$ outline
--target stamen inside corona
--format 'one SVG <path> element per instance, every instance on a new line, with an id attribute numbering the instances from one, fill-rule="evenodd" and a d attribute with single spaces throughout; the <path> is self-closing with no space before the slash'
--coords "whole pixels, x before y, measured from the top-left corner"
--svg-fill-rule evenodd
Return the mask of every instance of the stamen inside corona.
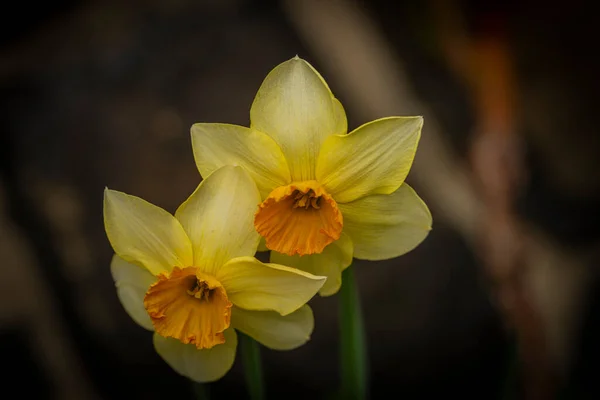
<path id="1" fill-rule="evenodd" d="M 301 255 L 321 253 L 326 246 L 339 238 L 343 227 L 343 219 L 335 201 L 317 181 L 306 181 L 279 187 L 272 191 L 264 202 L 260 204 L 259 209 L 255 215 L 255 228 L 265 239 L 267 248 L 284 254 L 293 255 L 297 254 Z"/>
<path id="2" fill-rule="evenodd" d="M 191 343 L 195 344 L 198 349 L 209 348 L 225 342 L 223 331 L 229 327 L 232 303 L 229 301 L 224 288 L 214 277 L 203 273 L 194 267 L 181 268 L 175 267 L 169 276 L 159 274 L 159 280 L 150 287 L 144 298 L 144 305 L 150 316 L 156 332 L 165 337 L 173 337 L 186 344 Z"/>

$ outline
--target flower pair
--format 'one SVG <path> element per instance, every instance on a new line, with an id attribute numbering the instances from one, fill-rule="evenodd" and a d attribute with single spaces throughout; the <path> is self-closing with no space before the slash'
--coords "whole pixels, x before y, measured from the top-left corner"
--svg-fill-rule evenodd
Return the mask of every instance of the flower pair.
<path id="1" fill-rule="evenodd" d="M 332 295 L 340 289 L 342 271 L 350 265 L 353 257 L 371 260 L 388 259 L 410 251 L 425 238 L 431 226 L 431 216 L 425 204 L 404 181 L 412 164 L 422 125 L 421 117 L 395 117 L 376 120 L 348 133 L 345 112 L 321 76 L 305 61 L 296 57 L 271 70 L 260 88 L 250 110 L 251 128 L 225 124 L 195 124 L 192 128 L 192 143 L 197 166 L 204 179 L 194 193 L 179 207 L 174 216 L 138 198 L 110 190 L 105 191 L 105 227 L 115 254 L 111 267 L 120 299 L 128 313 L 139 324 L 155 332 L 155 349 L 176 371 L 197 381 L 218 380 L 233 364 L 236 346 L 236 328 L 272 349 L 293 349 L 307 341 L 313 329 L 313 315 L 306 302 L 315 294 Z M 271 264 L 262 263 L 253 257 L 259 247 L 270 252 Z"/>

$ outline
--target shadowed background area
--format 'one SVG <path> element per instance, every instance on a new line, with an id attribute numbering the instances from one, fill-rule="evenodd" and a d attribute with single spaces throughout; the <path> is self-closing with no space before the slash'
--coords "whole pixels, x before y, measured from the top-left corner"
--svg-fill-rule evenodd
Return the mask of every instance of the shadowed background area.
<path id="1" fill-rule="evenodd" d="M 355 261 L 367 328 L 372 398 L 411 398 L 449 394 L 480 398 L 598 398 L 599 389 L 595 381 L 600 305 L 596 267 L 599 261 L 600 139 L 595 119 L 599 60 L 590 50 L 597 28 L 583 2 L 573 1 L 568 8 L 537 2 L 451 2 L 259 1 L 72 1 L 35 6 L 23 2 L 1 16 L 0 55 L 0 266 L 0 350 L 6 365 L 5 382 L 19 382 L 20 396 L 54 399 L 193 398 L 191 382 L 173 372 L 154 351 L 151 334 L 135 324 L 119 304 L 108 266 L 113 253 L 103 230 L 102 194 L 105 187 L 136 195 L 172 212 L 201 182 L 191 151 L 189 129 L 194 122 L 224 122 L 248 125 L 250 104 L 262 80 L 273 67 L 297 54 L 318 68 L 346 109 L 350 131 L 368 120 L 391 115 L 424 115 L 425 127 L 413 170 L 407 180 L 432 209 L 433 232 L 417 249 L 397 259 L 378 262 Z M 288 353 L 262 349 L 268 398 L 330 398 L 338 386 L 337 297 L 312 299 L 316 327 L 309 344 Z M 240 357 L 230 373 L 210 387 L 211 397 L 246 398 Z"/>

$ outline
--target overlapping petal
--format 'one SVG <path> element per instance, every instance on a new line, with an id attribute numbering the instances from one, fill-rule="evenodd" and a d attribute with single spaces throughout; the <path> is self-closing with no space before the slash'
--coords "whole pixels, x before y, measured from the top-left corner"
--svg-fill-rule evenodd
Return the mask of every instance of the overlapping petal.
<path id="1" fill-rule="evenodd" d="M 322 253 L 300 256 L 296 255 L 292 256 L 272 251 L 270 257 L 271 262 L 297 268 L 315 275 L 326 276 L 327 280 L 318 293 L 322 296 L 329 296 L 338 292 L 342 282 L 341 274 L 343 270 L 349 266 L 352 262 L 353 254 L 353 244 L 348 235 L 342 233 L 339 239 L 325 247 Z"/>
<path id="2" fill-rule="evenodd" d="M 335 199 L 339 203 L 346 203 L 371 194 L 389 194 L 396 190 L 404 181 L 411 167 L 416 151 L 423 123 L 422 117 L 389 117 L 370 122 L 345 135 L 335 135 L 330 137 L 323 143 L 318 160 L 316 174 L 317 179 Z"/>
<path id="3" fill-rule="evenodd" d="M 271 137 L 257 130 L 235 125 L 212 123 L 197 123 L 191 127 L 192 145 L 196 164 L 202 176 L 206 177 L 221 167 L 227 165 L 238 165 L 244 167 L 256 183 L 263 199 L 276 187 L 289 184 L 291 179 L 289 169 L 284 156 L 279 147 Z"/>
<path id="4" fill-rule="evenodd" d="M 130 263 L 115 254 L 111 262 L 111 273 L 117 289 L 117 294 L 120 301 L 128 315 L 138 324 L 148 330 L 154 330 L 151 320 L 144 306 L 144 297 L 146 292 L 151 285 L 158 279 L 144 268 Z"/>
<path id="5" fill-rule="evenodd" d="M 192 247 L 189 239 L 179 221 L 166 211 L 140 198 L 113 190 L 105 189 L 104 196 L 104 217 L 105 229 L 109 240 L 116 254 L 127 261 L 145 267 L 154 275 L 170 271 L 174 266 L 183 267 L 192 265 Z"/>
<path id="6" fill-rule="evenodd" d="M 238 166 L 226 166 L 217 170 L 203 180 L 194 193 L 180 206 L 175 214 L 190 237 L 193 247 L 193 265 L 208 274 L 215 275 L 216 270 L 222 265 L 233 258 L 241 256 L 250 256 L 255 254 L 260 238 L 253 226 L 254 214 L 260 201 L 260 195 L 253 180 L 243 168 Z"/>
<path id="7" fill-rule="evenodd" d="M 254 311 L 242 309 L 238 307 L 232 307 L 232 327 L 250 336 L 268 348 L 275 350 L 292 350 L 304 344 L 310 339 L 314 326 L 314 319 L 312 311 L 308 305 L 304 305 L 293 313 L 283 316 L 273 311 Z"/>
<path id="8" fill-rule="evenodd" d="M 323 285 L 326 278 L 322 276 L 317 276 L 289 267 L 275 264 L 263 263 L 253 257 L 240 257 L 230 261 L 217 270 L 216 278 L 224 287 L 231 302 L 238 307 L 250 310 L 266 311 L 270 310 L 275 311 L 282 315 L 290 314 L 298 309 L 314 296 Z"/>
<path id="9" fill-rule="evenodd" d="M 194 344 L 184 344 L 176 339 L 163 337 L 156 333 L 154 335 L 154 345 L 157 352 L 171 368 L 180 374 L 189 378 L 197 382 L 210 382 L 218 380 L 226 374 L 231 368 L 234 363 L 237 345 L 237 335 L 234 329 L 230 328 L 224 331 L 225 343 L 217 345 L 209 349 L 198 350 Z"/>
<path id="10" fill-rule="evenodd" d="M 397 257 L 410 251 L 423 241 L 431 229 L 432 219 L 431 213 L 425 204 L 410 186 L 405 183 L 398 190 L 388 195 L 371 195 L 349 203 L 338 205 L 344 216 L 344 230 L 351 238 L 354 244 L 354 256 L 359 259 L 374 260 L 381 260 Z"/>
<path id="11" fill-rule="evenodd" d="M 334 112 L 335 120 L 334 130 L 333 134 L 340 134 L 338 135 L 346 134 L 348 129 L 347 120 L 346 114 L 343 106 L 339 100 L 333 97 Z"/>

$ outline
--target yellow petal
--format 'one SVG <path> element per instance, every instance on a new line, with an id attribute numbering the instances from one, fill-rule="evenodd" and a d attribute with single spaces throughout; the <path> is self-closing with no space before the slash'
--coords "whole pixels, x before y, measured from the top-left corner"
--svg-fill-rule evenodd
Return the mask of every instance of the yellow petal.
<path id="1" fill-rule="evenodd" d="M 198 350 L 194 344 L 185 344 L 176 339 L 170 338 L 165 338 L 156 333 L 154 335 L 154 345 L 157 352 L 171 368 L 172 368 L 178 373 L 196 382 L 210 382 L 215 381 L 223 377 L 231 368 L 234 363 L 237 345 L 237 335 L 234 329 L 230 328 L 224 332 L 225 339 L 225 343 L 217 345 L 209 349 L 204 349 Z"/>
<path id="2" fill-rule="evenodd" d="M 111 262 L 111 273 L 117 289 L 117 294 L 120 301 L 128 315 L 139 325 L 149 330 L 154 330 L 151 320 L 144 306 L 144 297 L 146 292 L 152 284 L 156 282 L 157 278 L 144 268 L 127 262 L 115 254 Z"/>
<path id="3" fill-rule="evenodd" d="M 354 254 L 356 258 L 370 260 L 382 260 L 399 256 L 412 250 L 425 239 L 431 229 L 432 219 L 430 212 L 426 205 L 409 185 L 405 183 L 396 191 L 388 195 L 376 195 L 368 196 L 350 203 L 340 205 L 344 218 L 344 230 L 351 238 L 354 244 Z"/>
<path id="4" fill-rule="evenodd" d="M 104 196 L 104 220 L 106 233 L 115 253 L 125 260 L 132 263 L 146 267 L 152 274 L 157 275 L 164 272 L 169 272 L 174 266 L 183 267 L 192 265 L 192 246 L 181 224 L 168 212 L 137 197 L 113 190 L 105 189 Z"/>
<path id="5" fill-rule="evenodd" d="M 347 122 L 346 114 L 343 106 L 340 101 L 335 98 L 333 100 L 334 105 L 335 123 L 334 134 L 346 134 L 348 129 Z"/>
<path id="6" fill-rule="evenodd" d="M 404 181 L 411 167 L 417 147 L 423 123 L 422 117 L 391 117 L 370 122 L 345 135 L 336 135 L 328 138 L 323 144 L 317 165 L 317 179 L 335 199 L 339 203 L 346 203 L 370 194 L 389 194 L 396 190 Z"/>
<path id="7" fill-rule="evenodd" d="M 240 256 L 250 256 L 255 254 L 260 238 L 253 225 L 254 215 L 260 201 L 260 195 L 256 186 L 246 171 L 242 167 L 226 166 L 217 170 L 212 174 L 204 179 L 193 194 L 181 205 L 175 214 L 187 232 L 193 246 L 193 265 L 213 276 L 217 269 L 231 259 Z"/>
<path id="8" fill-rule="evenodd" d="M 284 315 L 290 314 L 299 308 L 312 298 L 323 285 L 326 278 L 321 276 L 316 276 L 299 270 L 276 264 L 265 264 L 252 257 L 242 257 L 232 260 L 218 270 L 216 278 L 224 287 L 231 302 L 238 307 L 250 310 L 258 310 L 262 311 L 271 310 Z"/>
<path id="9" fill-rule="evenodd" d="M 312 311 L 308 305 L 304 305 L 299 309 L 288 315 L 284 316 L 272 311 L 253 311 L 242 309 L 237 307 L 233 307 L 232 312 L 232 327 L 250 336 L 268 348 L 275 350 L 292 350 L 304 344 L 310 339 L 314 326 L 314 319 Z"/>
<path id="10" fill-rule="evenodd" d="M 318 293 L 322 296 L 329 296 L 337 293 L 341 285 L 341 272 L 352 263 L 353 251 L 353 244 L 348 235 L 342 233 L 339 239 L 325 247 L 322 253 L 302 256 L 291 256 L 273 251 L 270 253 L 270 261 L 274 263 L 281 264 L 296 268 L 313 274 L 327 277 L 327 280 Z"/>
<path id="11" fill-rule="evenodd" d="M 206 177 L 219 168 L 226 165 L 238 165 L 244 167 L 256 183 L 264 199 L 274 188 L 290 183 L 290 173 L 284 156 L 279 147 L 272 138 L 261 132 L 238 125 L 198 123 L 192 126 L 191 130 L 193 151 L 197 166 L 202 176 Z"/>
<path id="12" fill-rule="evenodd" d="M 300 58 L 296 57 L 275 67 L 267 76 L 258 91 L 250 111 L 250 118 L 252 127 L 271 136 L 280 147 L 287 160 L 291 175 L 292 181 L 303 181 L 315 179 L 315 166 L 321 144 L 328 136 L 336 133 L 339 124 L 334 103 L 334 98 L 324 81 L 311 65 Z"/>

